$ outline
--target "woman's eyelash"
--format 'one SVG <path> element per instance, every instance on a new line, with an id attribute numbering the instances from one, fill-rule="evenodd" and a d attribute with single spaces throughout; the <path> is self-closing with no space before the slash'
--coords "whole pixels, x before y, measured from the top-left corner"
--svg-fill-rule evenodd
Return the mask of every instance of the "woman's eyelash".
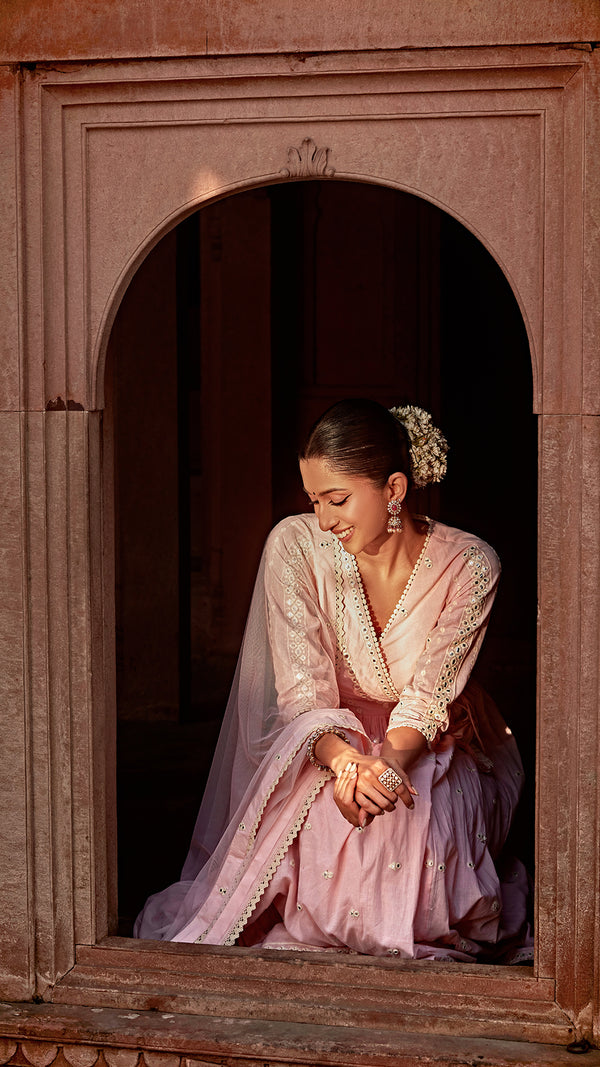
<path id="1" fill-rule="evenodd" d="M 339 507 L 346 503 L 349 498 L 350 493 L 347 497 L 342 500 L 337 502 L 332 501 L 328 502 L 334 506 Z M 309 500 L 310 506 L 314 506 L 320 502 L 317 500 Z"/>

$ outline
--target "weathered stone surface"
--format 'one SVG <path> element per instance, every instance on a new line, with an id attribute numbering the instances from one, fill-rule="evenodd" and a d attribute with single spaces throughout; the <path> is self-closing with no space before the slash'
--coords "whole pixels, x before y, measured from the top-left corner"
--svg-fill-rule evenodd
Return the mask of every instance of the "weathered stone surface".
<path id="1" fill-rule="evenodd" d="M 430 55 L 420 71 L 403 54 L 400 70 L 391 68 L 389 57 L 375 57 L 353 73 L 351 57 L 335 57 L 326 72 L 319 58 L 309 58 L 290 73 L 289 63 L 275 56 L 262 61 L 263 78 L 252 72 L 252 96 L 240 91 L 239 77 L 249 70 L 245 61 L 187 61 L 160 67 L 145 65 L 146 80 L 138 80 L 133 67 L 119 66 L 120 82 L 104 83 L 101 69 L 93 71 L 94 91 L 79 73 L 57 79 L 56 72 L 38 71 L 26 77 L 24 99 L 33 124 L 41 94 L 47 157 L 39 180 L 39 139 L 25 141 L 31 205 L 29 232 L 31 246 L 42 250 L 47 301 L 43 386 L 39 374 L 41 336 L 31 329 L 28 367 L 32 405 L 78 404 L 103 406 L 103 360 L 109 328 L 125 286 L 150 246 L 196 203 L 281 178 L 291 150 L 303 146 L 302 116 L 309 112 L 320 150 L 326 150 L 336 178 L 384 183 L 426 197 L 466 224 L 479 237 L 505 271 L 522 310 L 532 346 L 535 409 L 558 413 L 579 411 L 582 391 L 582 258 L 578 253 L 581 233 L 585 84 L 591 55 L 572 49 L 521 56 L 538 65 L 532 77 L 516 63 L 514 53 L 497 49 L 464 57 L 469 69 L 452 70 Z M 65 330 L 84 359 L 62 359 L 60 341 Z M 39 233 L 34 210 L 43 192 L 50 221 Z M 65 198 L 55 177 L 60 171 L 72 195 Z M 164 160 L 179 161 L 165 182 Z M 278 99 L 271 99 L 272 78 L 280 78 Z M 202 88 L 204 76 L 210 79 L 210 100 Z M 173 123 L 172 93 L 180 98 Z M 507 204 L 514 225 L 506 226 Z M 145 122 L 149 106 L 156 120 Z M 478 182 L 469 180 L 476 165 Z M 68 255 L 56 255 L 67 244 Z"/>
<path id="2" fill-rule="evenodd" d="M 0 333 L 0 410 L 16 410 L 20 405 L 20 369 L 21 341 L 19 327 L 20 304 L 19 289 L 20 266 L 18 256 L 18 215 L 19 199 L 17 185 L 18 176 L 17 155 L 18 142 L 16 125 L 18 84 L 13 72 L 0 68 L 0 186 L 2 193 L 0 200 L 0 242 L 3 252 L 0 262 L 0 288 L 2 292 L 2 329 Z"/>
<path id="3" fill-rule="evenodd" d="M 118 1049 L 108 1048 L 104 1050 L 104 1057 L 108 1067 L 135 1067 L 139 1058 L 139 1054 L 137 1050 L 125 1049 Z"/>
<path id="4" fill-rule="evenodd" d="M 55 1061 L 58 1053 L 58 1047 L 50 1043 L 39 1041 L 26 1041 L 21 1043 L 21 1049 L 28 1061 L 35 1067 L 47 1067 Z"/>
<path id="5" fill-rule="evenodd" d="M 23 527 L 22 448 L 22 416 L 17 412 L 0 412 L 0 453 L 2 465 L 0 484 L 0 586 L 2 590 L 2 607 L 0 611 L 0 713 L 2 744 L 2 758 L 0 764 L 0 867 L 2 874 L 0 881 L 0 985 L 3 995 L 18 998 L 28 996 L 31 990 L 29 949 L 31 933 L 26 887 L 28 882 L 28 829 L 27 803 L 28 745 L 24 714 L 24 684 L 27 659 L 24 645 L 27 588 L 23 562 L 26 557 L 26 536 Z"/>
<path id="6" fill-rule="evenodd" d="M 63 1054 L 68 1063 L 73 1067 L 92 1067 L 98 1058 L 98 1050 L 94 1047 L 83 1045 L 65 1045 L 63 1048 Z"/>
<path id="7" fill-rule="evenodd" d="M 178 1067 L 179 1061 L 179 1057 L 173 1054 L 156 1052 L 144 1051 L 144 1059 L 147 1067 Z"/>
<path id="8" fill-rule="evenodd" d="M 599 40 L 600 18 L 596 4 L 587 0 L 545 0 L 544 4 L 523 4 L 516 0 L 482 0 L 466 5 L 458 0 L 431 0 L 425 6 L 417 0 L 405 0 L 400 6 L 392 0 L 371 0 L 367 14 L 361 0 L 337 0 L 324 8 L 315 0 L 304 0 L 303 4 L 282 0 L 275 5 L 263 0 L 251 4 L 233 0 L 222 0 L 217 6 L 206 0 L 191 6 L 184 0 L 170 0 L 149 6 L 141 0 L 108 0 L 101 8 L 89 2 L 79 4 L 74 0 L 22 0 L 4 5 L 0 23 L 1 57 L 2 62 L 120 57 L 286 51 L 334 51 L 342 49 L 445 47 L 494 43 L 516 44 Z"/>
<path id="9" fill-rule="evenodd" d="M 0 1063 L 4 1064 L 10 1060 L 14 1054 L 17 1048 L 17 1042 L 4 1038 L 0 1038 Z"/>
<path id="10" fill-rule="evenodd" d="M 29 0 L 4 5 L 0 25 L 6 59 L 25 60 L 135 55 L 196 57 L 1 72 L 0 125 L 3 140 L 0 279 L 7 297 L 0 308 L 0 447 L 3 464 L 1 526 L 2 771 L 0 828 L 2 992 L 15 1000 L 38 993 L 95 1007 L 2 1010 L 3 1055 L 24 1067 L 134 1067 L 143 1050 L 170 1061 L 146 1060 L 146 1067 L 172 1067 L 182 1055 L 193 1062 L 356 1063 L 564 1063 L 564 1049 L 509 1044 L 489 1035 L 565 1040 L 599 1034 L 597 863 L 599 806 L 595 759 L 598 748 L 598 469 L 600 394 L 598 363 L 598 53 L 576 42 L 600 38 L 598 6 L 581 0 L 541 5 L 472 3 L 394 4 L 389 0 L 328 6 L 255 4 L 117 3 L 98 5 Z M 275 966 L 259 955 L 195 953 L 182 946 L 153 949 L 153 967 L 134 969 L 142 948 L 108 943 L 93 951 L 114 916 L 114 657 L 110 434 L 102 435 L 104 354 L 119 299 L 151 246 L 186 213 L 213 199 L 291 177 L 332 177 L 406 189 L 441 206 L 474 232 L 500 263 L 521 307 L 532 350 L 535 410 L 541 412 L 537 962 L 534 977 L 432 967 L 387 969 L 369 960 L 346 995 L 343 964 L 324 962 L 317 996 L 316 959 L 302 967 L 282 957 L 280 975 L 290 1000 L 273 1003 Z M 472 1033 L 473 1039 L 411 1035 L 411 1018 L 418 1029 Z M 561 47 L 509 47 L 541 39 Z M 184 1020 L 193 1009 L 213 1016 Z M 355 1032 L 358 1011 L 366 1029 Z"/>
<path id="11" fill-rule="evenodd" d="M 575 1037 L 574 1029 L 554 1000 L 554 983 L 534 978 L 528 967 L 504 968 L 469 965 L 457 970 L 431 961 L 408 961 L 400 966 L 395 961 L 356 956 L 333 958 L 326 953 L 301 954 L 289 952 L 270 953 L 252 949 L 229 949 L 108 938 L 101 946 L 79 948 L 76 964 L 54 992 L 55 1003 L 84 1005 L 127 1006 L 133 1014 L 145 1010 L 214 1016 L 314 1023 L 344 1027 L 359 1026 L 411 1032 L 418 1030 L 439 1033 L 451 1032 L 458 1026 L 463 1035 L 498 1038 L 511 1036 L 518 1018 L 519 1036 L 534 1041 L 566 1043 Z"/>
<path id="12" fill-rule="evenodd" d="M 564 1067 L 568 1055 L 564 1046 L 431 1035 L 424 1033 L 394 1033 L 384 1030 L 244 1019 L 206 1018 L 184 1014 L 145 1012 L 126 1017 L 118 1010 L 51 1006 L 0 1005 L 0 1033 L 10 1033 L 16 1048 L 14 1063 L 31 1063 L 22 1053 L 25 1044 L 31 1050 L 35 1042 L 25 1037 L 28 1031 L 44 1037 L 59 1036 L 55 1067 L 72 1062 L 72 1044 L 84 1042 L 100 1064 L 134 1062 L 140 1067 L 249 1067 L 258 1063 L 266 1067 L 312 1067 L 316 1064 L 349 1067 L 463 1067 L 479 1063 L 491 1067 Z M 585 1057 L 586 1067 L 600 1067 L 600 1052 L 592 1050 Z M 45 1050 L 49 1041 L 39 1043 Z"/>

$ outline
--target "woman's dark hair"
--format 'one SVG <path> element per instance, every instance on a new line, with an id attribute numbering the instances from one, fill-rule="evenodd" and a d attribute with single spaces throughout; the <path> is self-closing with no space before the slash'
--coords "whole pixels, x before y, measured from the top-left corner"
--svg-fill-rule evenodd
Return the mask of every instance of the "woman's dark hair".
<path id="1" fill-rule="evenodd" d="M 382 487 L 392 473 L 399 471 L 405 474 L 412 485 L 409 445 L 406 433 L 401 423 L 383 406 L 373 400 L 360 398 L 340 401 L 328 409 L 313 426 L 299 454 L 299 460 L 323 459 L 335 470 L 357 476 L 366 476 L 378 487 Z"/>

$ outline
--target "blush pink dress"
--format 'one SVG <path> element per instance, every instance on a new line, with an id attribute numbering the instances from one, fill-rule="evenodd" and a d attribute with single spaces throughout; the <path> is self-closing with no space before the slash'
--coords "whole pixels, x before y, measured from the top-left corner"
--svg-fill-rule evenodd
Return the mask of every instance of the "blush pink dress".
<path id="1" fill-rule="evenodd" d="M 245 944 L 282 949 L 338 950 L 409 958 L 526 960 L 532 956 L 526 917 L 528 882 L 524 867 L 501 853 L 524 780 L 515 741 L 486 694 L 469 679 L 486 627 L 501 567 L 490 546 L 467 533 L 430 520 L 428 537 L 402 598 L 380 637 L 374 631 L 356 560 L 331 535 L 321 533 L 315 515 L 285 519 L 270 535 L 263 555 L 236 676 L 213 766 L 181 881 L 149 899 L 135 926 L 136 937 L 221 945 Z M 422 731 L 429 744 L 410 775 L 419 795 L 411 812 L 401 804 L 360 831 L 343 819 L 333 800 L 333 774 L 307 761 L 306 741 L 318 726 L 337 726 L 360 751 L 377 753 L 388 729 L 402 724 Z"/>

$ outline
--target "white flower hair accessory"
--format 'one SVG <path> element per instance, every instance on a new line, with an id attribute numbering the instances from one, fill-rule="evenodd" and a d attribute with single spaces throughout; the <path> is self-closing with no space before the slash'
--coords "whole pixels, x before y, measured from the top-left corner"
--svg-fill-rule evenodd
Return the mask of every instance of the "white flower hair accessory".
<path id="1" fill-rule="evenodd" d="M 415 487 L 420 488 L 432 483 L 440 482 L 445 476 L 447 469 L 447 454 L 449 446 L 444 436 L 438 428 L 434 426 L 429 412 L 417 406 L 407 405 L 389 408 L 391 414 L 401 422 L 408 436 L 411 462 L 411 473 Z"/>

